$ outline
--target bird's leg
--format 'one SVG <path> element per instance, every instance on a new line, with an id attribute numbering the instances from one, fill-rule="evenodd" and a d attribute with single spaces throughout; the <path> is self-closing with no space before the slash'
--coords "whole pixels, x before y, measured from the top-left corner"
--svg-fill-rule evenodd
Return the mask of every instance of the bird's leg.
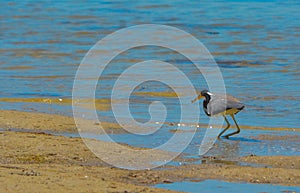
<path id="1" fill-rule="evenodd" d="M 230 125 L 230 124 L 225 115 L 223 115 L 224 118 L 227 124 L 227 126 L 218 136 L 219 139 L 223 133 L 229 129 Z"/>
<path id="2" fill-rule="evenodd" d="M 237 131 L 236 131 L 232 133 L 228 134 L 225 136 L 223 137 L 230 138 L 228 137 L 239 133 L 240 133 L 240 129 L 235 119 L 233 114 L 231 114 L 231 116 L 234 121 L 237 128 Z"/>

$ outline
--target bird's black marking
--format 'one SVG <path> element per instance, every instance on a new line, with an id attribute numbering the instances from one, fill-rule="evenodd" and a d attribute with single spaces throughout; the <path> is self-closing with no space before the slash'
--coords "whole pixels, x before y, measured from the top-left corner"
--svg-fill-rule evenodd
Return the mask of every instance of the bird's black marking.
<path id="1" fill-rule="evenodd" d="M 210 100 L 211 100 L 211 96 L 207 93 L 210 91 L 206 90 L 202 90 L 204 91 L 201 91 L 201 95 L 205 97 L 204 102 L 203 100 L 203 105 L 204 111 L 207 116 L 212 116 L 208 113 L 207 109 L 207 106 Z"/>

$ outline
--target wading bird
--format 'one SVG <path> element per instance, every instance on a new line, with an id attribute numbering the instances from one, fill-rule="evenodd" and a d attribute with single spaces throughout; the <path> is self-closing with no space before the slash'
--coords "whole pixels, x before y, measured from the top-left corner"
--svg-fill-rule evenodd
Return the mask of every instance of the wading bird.
<path id="1" fill-rule="evenodd" d="M 230 128 L 230 124 L 226 117 L 226 115 L 230 115 L 235 123 L 236 127 L 237 127 L 237 131 L 228 134 L 223 137 L 228 138 L 230 138 L 228 137 L 239 133 L 240 129 L 234 117 L 235 113 L 236 114 L 246 106 L 234 97 L 230 95 L 226 95 L 216 94 L 211 93 L 207 90 L 203 90 L 192 102 L 193 103 L 198 100 L 202 98 L 204 98 L 203 104 L 204 112 L 205 112 L 207 116 L 213 116 L 222 115 L 227 123 L 227 126 L 218 136 L 219 139 L 222 135 L 224 133 Z"/>

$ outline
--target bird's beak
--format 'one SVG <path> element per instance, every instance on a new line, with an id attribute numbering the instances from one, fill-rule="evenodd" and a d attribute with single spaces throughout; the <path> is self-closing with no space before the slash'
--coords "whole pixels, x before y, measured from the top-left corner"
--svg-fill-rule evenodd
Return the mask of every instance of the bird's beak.
<path id="1" fill-rule="evenodd" d="M 193 103 L 198 100 L 202 98 L 204 98 L 204 96 L 200 94 L 196 97 L 196 98 L 191 101 Z"/>

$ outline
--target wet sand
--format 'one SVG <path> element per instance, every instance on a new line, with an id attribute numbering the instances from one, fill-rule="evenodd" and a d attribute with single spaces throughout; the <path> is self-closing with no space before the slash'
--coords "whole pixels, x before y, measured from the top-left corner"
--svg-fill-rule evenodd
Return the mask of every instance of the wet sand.
<path id="1" fill-rule="evenodd" d="M 98 158 L 86 147 L 81 138 L 74 138 L 47 134 L 41 131 L 75 131 L 75 127 L 72 118 L 67 118 L 63 116 L 13 111 L 0 111 L 0 127 L 8 129 L 12 128 L 27 129 L 22 132 L 8 131 L 2 131 L 0 134 L 1 145 L 0 158 L 0 181 L 5 183 L 0 187 L 0 192 L 95 192 L 173 192 L 171 191 L 149 187 L 159 183 L 168 183 L 185 180 L 197 180 L 214 179 L 226 181 L 260 183 L 266 183 L 286 185 L 299 186 L 300 182 L 300 156 L 254 156 L 240 157 L 240 161 L 250 164 L 246 165 L 232 164 L 229 160 L 215 161 L 221 158 L 215 157 L 202 158 L 202 164 L 175 166 L 165 166 L 161 169 L 136 171 L 120 169 L 111 166 L 105 163 Z M 104 146 L 109 146 L 109 142 L 100 142 Z M 113 127 L 107 123 L 109 129 L 119 129 Z"/>
<path id="2" fill-rule="evenodd" d="M 9 110 L 0 110 L 0 128 L 7 129 L 13 129 L 41 131 L 58 132 L 62 132 L 77 133 L 77 129 L 73 117 L 64 116 L 60 115 L 30 112 L 24 112 Z M 114 133 L 120 132 L 121 128 L 118 124 L 114 123 L 105 122 L 101 122 L 102 126 L 106 132 L 116 132 Z M 91 128 L 99 125 L 99 123 L 87 120 L 80 120 L 91 126 Z"/>

